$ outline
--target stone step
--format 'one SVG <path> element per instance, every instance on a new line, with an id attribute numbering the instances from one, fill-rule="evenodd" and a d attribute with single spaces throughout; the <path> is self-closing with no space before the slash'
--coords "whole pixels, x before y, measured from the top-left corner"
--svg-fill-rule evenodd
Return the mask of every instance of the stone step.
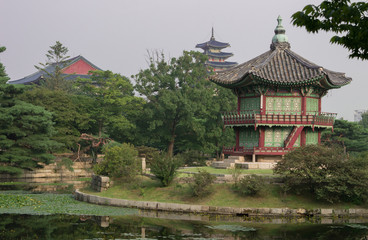
<path id="1" fill-rule="evenodd" d="M 227 168 L 227 164 L 223 161 L 214 161 L 213 163 L 212 161 L 211 167 L 213 167 L 219 169 L 225 169 Z"/>
<path id="2" fill-rule="evenodd" d="M 276 163 L 257 162 L 243 162 L 241 163 L 236 163 L 236 166 L 240 168 L 249 169 L 273 169 L 276 165 Z"/>
<path id="3" fill-rule="evenodd" d="M 237 160 L 242 162 L 246 161 L 245 160 L 244 156 L 228 156 L 227 159 L 232 159 Z"/>

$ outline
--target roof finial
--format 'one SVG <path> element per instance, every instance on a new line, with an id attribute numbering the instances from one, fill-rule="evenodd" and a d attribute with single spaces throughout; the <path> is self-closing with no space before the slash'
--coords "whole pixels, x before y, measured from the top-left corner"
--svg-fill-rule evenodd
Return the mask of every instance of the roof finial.
<path id="1" fill-rule="evenodd" d="M 211 40 L 214 40 L 214 28 L 212 26 L 212 31 Z"/>
<path id="2" fill-rule="evenodd" d="M 278 22 L 278 24 L 274 31 L 275 33 L 275 34 L 272 40 L 272 43 L 277 43 L 288 42 L 288 38 L 285 34 L 286 31 L 282 25 L 282 20 L 281 16 L 278 16 L 277 20 Z"/>
<path id="3" fill-rule="evenodd" d="M 278 24 L 274 31 L 275 33 L 275 34 L 272 39 L 271 48 L 271 50 L 280 49 L 289 49 L 290 47 L 290 45 L 288 41 L 288 37 L 285 34 L 285 30 L 283 26 L 282 25 L 282 20 L 281 16 L 277 16 L 279 17 L 277 18 Z"/>

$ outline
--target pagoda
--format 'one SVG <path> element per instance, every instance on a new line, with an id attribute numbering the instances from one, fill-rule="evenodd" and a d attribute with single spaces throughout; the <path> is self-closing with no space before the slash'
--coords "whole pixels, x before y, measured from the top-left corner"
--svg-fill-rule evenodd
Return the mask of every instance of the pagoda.
<path id="1" fill-rule="evenodd" d="M 227 69 L 233 67 L 237 65 L 237 62 L 229 62 L 225 60 L 233 55 L 233 53 L 225 52 L 221 52 L 221 50 L 225 48 L 230 47 L 230 44 L 216 41 L 214 37 L 214 30 L 212 27 L 212 35 L 209 41 L 199 44 L 196 45 L 196 48 L 200 48 L 204 51 L 203 53 L 208 56 L 208 61 L 206 61 L 206 65 L 212 67 L 214 72 L 215 71 L 219 71 Z"/>
<path id="2" fill-rule="evenodd" d="M 85 58 L 80 55 L 69 59 L 68 58 L 65 62 L 59 63 L 64 67 L 60 70 L 67 80 L 73 80 L 77 78 L 90 78 L 90 71 L 101 70 L 101 69 L 89 61 Z M 8 84 L 25 84 L 23 85 L 39 84 L 42 79 L 44 78 L 45 72 L 41 70 L 17 80 L 8 81 Z M 45 71 L 51 74 L 55 72 L 56 63 L 52 63 L 45 68 Z"/>
<path id="3" fill-rule="evenodd" d="M 352 79 L 347 77 L 342 73 L 331 71 L 309 61 L 292 51 L 283 27 L 281 17 L 277 18 L 278 23 L 270 46 L 270 50 L 248 61 L 233 68 L 216 73 L 210 76 L 211 81 L 223 87 L 232 89 L 238 99 L 237 111 L 224 113 L 222 117 L 225 126 L 234 128 L 236 135 L 236 145 L 222 149 L 224 154 L 232 156 L 244 156 L 245 161 L 260 162 L 277 162 L 285 154 L 300 146 L 320 143 L 322 130 L 329 128 L 332 130 L 336 114 L 321 112 L 321 100 L 328 90 L 339 88 L 350 83 Z"/>

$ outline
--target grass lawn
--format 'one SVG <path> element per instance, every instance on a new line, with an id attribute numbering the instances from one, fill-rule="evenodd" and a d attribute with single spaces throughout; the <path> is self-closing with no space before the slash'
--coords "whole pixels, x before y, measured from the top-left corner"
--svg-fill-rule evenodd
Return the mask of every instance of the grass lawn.
<path id="1" fill-rule="evenodd" d="M 231 184 L 217 184 L 213 185 L 213 193 L 203 198 L 196 198 L 191 196 L 191 192 L 188 184 L 173 183 L 169 187 L 163 188 L 158 181 L 144 177 L 140 180 L 130 185 L 115 183 L 115 185 L 104 192 L 98 193 L 90 189 L 84 189 L 83 192 L 105 197 L 127 199 L 133 200 L 167 202 L 191 204 L 217 206 L 265 208 L 271 207 L 276 208 L 288 207 L 289 208 L 304 208 L 308 209 L 317 208 L 357 208 L 368 207 L 368 206 L 359 206 L 349 203 L 331 204 L 315 200 L 310 196 L 303 196 L 291 194 L 284 194 L 279 185 L 268 184 L 264 193 L 259 196 L 253 197 L 243 197 L 234 192 L 231 188 Z"/>
<path id="2" fill-rule="evenodd" d="M 206 171 L 212 174 L 229 174 L 231 175 L 234 170 L 230 169 L 218 169 L 211 167 L 207 167 L 209 166 L 205 167 L 189 168 L 180 169 L 177 171 L 182 172 L 191 172 Z M 271 169 L 240 169 L 238 170 L 242 173 L 240 174 L 273 174 L 273 170 Z"/>

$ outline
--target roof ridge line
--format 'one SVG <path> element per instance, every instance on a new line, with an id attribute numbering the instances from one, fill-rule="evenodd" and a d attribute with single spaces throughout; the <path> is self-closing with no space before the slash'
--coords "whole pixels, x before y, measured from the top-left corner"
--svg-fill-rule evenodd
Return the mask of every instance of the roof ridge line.
<path id="1" fill-rule="evenodd" d="M 284 52 L 295 59 L 297 61 L 301 64 L 309 68 L 316 69 L 323 69 L 323 67 L 307 60 L 296 53 L 292 51 L 289 49 L 284 49 Z"/>
<path id="2" fill-rule="evenodd" d="M 257 68 L 257 70 L 265 65 L 271 61 L 271 59 L 273 59 L 276 55 L 277 54 L 276 51 L 272 51 L 272 53 L 265 59 L 266 60 L 257 65 L 251 67 L 256 68 Z M 250 71 L 251 72 L 255 72 L 252 68 Z"/>

